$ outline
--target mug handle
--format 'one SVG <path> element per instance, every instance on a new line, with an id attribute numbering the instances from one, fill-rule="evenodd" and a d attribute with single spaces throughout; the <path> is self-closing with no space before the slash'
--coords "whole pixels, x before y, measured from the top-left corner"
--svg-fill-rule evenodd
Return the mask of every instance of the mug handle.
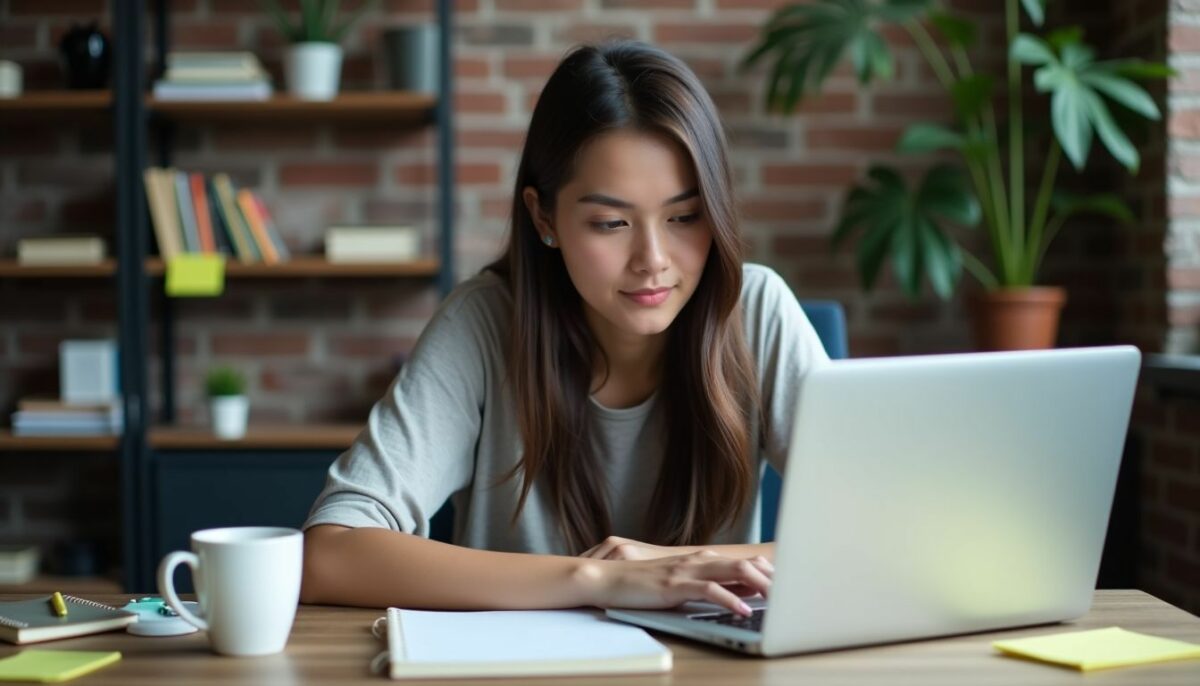
<path id="1" fill-rule="evenodd" d="M 164 597 L 166 604 L 188 623 L 206 632 L 209 628 L 207 622 L 186 609 L 176 593 L 173 583 L 173 574 L 176 567 L 182 563 L 186 564 L 190 567 L 194 578 L 200 561 L 195 554 L 187 551 L 174 551 L 165 556 L 159 566 L 157 576 L 159 592 Z"/>

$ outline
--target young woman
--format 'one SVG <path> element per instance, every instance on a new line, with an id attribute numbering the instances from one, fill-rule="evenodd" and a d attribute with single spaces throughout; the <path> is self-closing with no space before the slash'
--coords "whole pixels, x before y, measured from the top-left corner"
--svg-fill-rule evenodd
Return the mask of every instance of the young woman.
<path id="1" fill-rule="evenodd" d="M 502 258 L 458 287 L 439 308 L 386 396 L 372 409 L 367 427 L 335 464 L 306 524 L 303 602 L 452 609 L 527 609 L 583 606 L 657 608 L 703 598 L 748 615 L 743 597 L 769 592 L 772 544 L 758 544 L 757 494 L 763 456 L 782 471 L 800 377 L 829 358 L 783 279 L 764 267 L 745 265 L 723 132 L 715 107 L 694 74 L 680 60 L 644 44 L 625 42 L 576 49 L 553 72 L 535 107 L 517 174 L 510 241 Z M 456 508 L 454 545 L 428 540 L 429 519 L 449 497 Z"/>

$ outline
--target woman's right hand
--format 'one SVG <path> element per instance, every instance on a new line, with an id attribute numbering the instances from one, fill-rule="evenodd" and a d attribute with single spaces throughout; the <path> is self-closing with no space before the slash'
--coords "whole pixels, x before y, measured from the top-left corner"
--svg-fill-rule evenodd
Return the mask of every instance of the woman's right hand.
<path id="1" fill-rule="evenodd" d="M 707 601 L 724 607 L 735 613 L 748 616 L 752 610 L 740 598 L 768 594 L 774 569 L 770 562 L 762 557 L 747 559 L 731 558 L 707 550 L 684 555 L 636 561 L 585 560 L 581 572 L 584 583 L 592 589 L 595 606 L 647 609 L 671 608 L 688 601 Z"/>

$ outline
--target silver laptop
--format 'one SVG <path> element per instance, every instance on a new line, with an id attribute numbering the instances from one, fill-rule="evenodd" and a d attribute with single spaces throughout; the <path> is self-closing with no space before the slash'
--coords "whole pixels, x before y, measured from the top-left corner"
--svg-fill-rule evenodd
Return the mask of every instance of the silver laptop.
<path id="1" fill-rule="evenodd" d="M 1090 608 L 1141 360 L 1136 347 L 1112 347 L 869 359 L 838 361 L 809 373 L 801 385 L 778 520 L 774 579 L 769 601 L 756 604 L 754 617 L 743 619 L 714 605 L 691 603 L 670 611 L 608 610 L 609 617 L 754 654 L 770 656 L 1055 622 L 1081 617 Z"/>

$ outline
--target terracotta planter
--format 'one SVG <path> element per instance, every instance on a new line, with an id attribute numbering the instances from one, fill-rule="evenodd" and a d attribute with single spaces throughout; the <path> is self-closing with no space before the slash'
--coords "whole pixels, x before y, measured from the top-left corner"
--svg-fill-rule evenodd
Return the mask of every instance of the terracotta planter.
<path id="1" fill-rule="evenodd" d="M 978 294 L 971 299 L 971 310 L 976 346 L 984 351 L 1041 349 L 1054 348 L 1056 340 L 1061 311 L 1066 301 L 1066 291 L 1061 287 L 1031 287 L 1029 288 L 1005 289 Z"/>

